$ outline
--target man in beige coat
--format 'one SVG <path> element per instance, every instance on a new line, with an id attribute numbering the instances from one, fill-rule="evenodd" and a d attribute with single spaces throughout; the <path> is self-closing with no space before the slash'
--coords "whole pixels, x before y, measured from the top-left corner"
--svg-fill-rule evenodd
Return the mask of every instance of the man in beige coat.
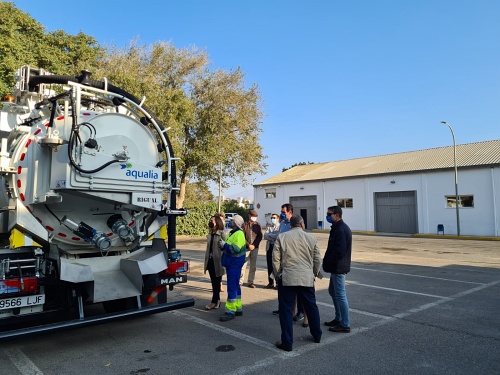
<path id="1" fill-rule="evenodd" d="M 273 271 L 278 282 L 279 317 L 282 332 L 280 341 L 276 342 L 277 347 L 286 351 L 291 351 L 293 346 L 293 312 L 296 296 L 302 299 L 305 312 L 309 320 L 310 331 L 316 344 L 320 342 L 322 333 L 318 308 L 316 303 L 314 283 L 315 277 L 320 277 L 321 257 L 316 238 L 304 231 L 304 222 L 301 216 L 292 216 L 290 220 L 290 231 L 281 234 L 277 237 L 273 251 Z"/>

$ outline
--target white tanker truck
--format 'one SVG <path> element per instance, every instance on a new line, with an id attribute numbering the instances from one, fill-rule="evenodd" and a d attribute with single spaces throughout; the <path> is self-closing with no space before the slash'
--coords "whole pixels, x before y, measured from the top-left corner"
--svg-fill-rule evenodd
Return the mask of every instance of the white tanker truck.
<path id="1" fill-rule="evenodd" d="M 187 213 L 184 209 L 176 209 L 176 182 L 175 159 L 169 138 L 159 121 L 144 104 L 145 98 L 139 99 L 106 81 L 94 81 L 86 71 L 79 76 L 61 76 L 25 66 L 17 71 L 17 82 L 14 94 L 3 99 L 0 116 L 0 339 L 96 323 L 129 316 L 161 312 L 194 305 L 192 298 L 168 303 L 166 296 L 176 283 L 187 281 L 188 262 L 183 260 L 176 246 L 176 217 Z M 166 226 L 167 240 L 152 237 Z M 93 306 L 91 316 L 88 312 L 89 305 Z"/>

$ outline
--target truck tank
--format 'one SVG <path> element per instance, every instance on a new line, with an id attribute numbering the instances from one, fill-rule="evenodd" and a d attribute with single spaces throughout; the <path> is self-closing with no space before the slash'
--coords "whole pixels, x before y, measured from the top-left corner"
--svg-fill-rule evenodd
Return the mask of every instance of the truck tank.
<path id="1" fill-rule="evenodd" d="M 168 303 L 166 296 L 175 284 L 186 282 L 189 263 L 182 259 L 175 242 L 176 218 L 187 213 L 184 209 L 176 209 L 176 180 L 175 159 L 167 132 L 156 117 L 145 105 L 145 98 L 139 99 L 104 80 L 93 80 L 86 70 L 79 76 L 54 75 L 42 70 L 24 66 L 18 70 L 15 93 L 4 98 L 0 115 L 0 266 L 0 339 L 82 325 L 86 325 L 123 317 L 160 312 L 194 305 L 192 298 Z M 103 306 L 103 313 L 88 316 L 88 305 Z M 167 231 L 166 240 L 157 234 Z"/>

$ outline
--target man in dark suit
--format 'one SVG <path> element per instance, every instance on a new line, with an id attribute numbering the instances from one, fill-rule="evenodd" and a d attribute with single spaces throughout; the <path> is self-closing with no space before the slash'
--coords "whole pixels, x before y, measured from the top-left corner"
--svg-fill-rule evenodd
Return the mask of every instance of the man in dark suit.
<path id="1" fill-rule="evenodd" d="M 350 333 L 349 307 L 345 287 L 345 281 L 346 275 L 350 270 L 352 246 L 352 234 L 350 229 L 346 223 L 342 220 L 342 209 L 338 206 L 332 206 L 327 209 L 326 221 L 332 224 L 326 252 L 323 261 L 323 270 L 330 273 L 329 295 L 331 295 L 335 309 L 335 319 L 324 323 L 333 332 Z"/>

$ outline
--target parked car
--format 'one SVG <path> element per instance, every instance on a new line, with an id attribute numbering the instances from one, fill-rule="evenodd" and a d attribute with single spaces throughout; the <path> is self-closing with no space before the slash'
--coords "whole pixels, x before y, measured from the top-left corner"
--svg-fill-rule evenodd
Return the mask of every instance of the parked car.
<path id="1" fill-rule="evenodd" d="M 239 215 L 236 213 L 225 213 L 225 224 L 226 228 L 231 228 L 231 221 L 234 216 Z"/>

